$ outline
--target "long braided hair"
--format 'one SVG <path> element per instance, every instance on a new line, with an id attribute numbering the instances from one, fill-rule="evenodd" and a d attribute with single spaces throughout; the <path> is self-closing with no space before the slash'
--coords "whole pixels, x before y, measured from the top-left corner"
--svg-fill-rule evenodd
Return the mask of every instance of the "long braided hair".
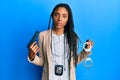
<path id="1" fill-rule="evenodd" d="M 78 59 L 77 58 L 77 49 L 78 37 L 74 30 L 74 25 L 72 13 L 71 9 L 68 4 L 63 3 L 59 3 L 61 4 L 56 5 L 53 10 L 50 16 L 49 20 L 48 29 L 50 29 L 51 17 L 53 21 L 53 16 L 56 9 L 60 7 L 64 7 L 68 12 L 68 21 L 64 28 L 66 28 L 63 30 L 65 31 L 63 32 L 68 34 L 64 36 L 67 37 L 68 42 L 70 50 L 70 57 L 73 57 L 74 61 L 74 66 L 78 65 L 77 64 Z M 54 28 L 54 24 L 52 21 L 52 28 Z M 73 55 L 71 55 L 71 52 L 73 52 Z"/>

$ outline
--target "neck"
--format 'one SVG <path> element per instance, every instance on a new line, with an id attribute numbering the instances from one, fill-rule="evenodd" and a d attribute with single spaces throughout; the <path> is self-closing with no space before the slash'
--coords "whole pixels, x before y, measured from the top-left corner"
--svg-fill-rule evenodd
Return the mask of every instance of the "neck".
<path id="1" fill-rule="evenodd" d="M 58 29 L 54 28 L 53 31 L 55 34 L 60 35 L 64 33 L 64 28 L 62 29 Z"/>

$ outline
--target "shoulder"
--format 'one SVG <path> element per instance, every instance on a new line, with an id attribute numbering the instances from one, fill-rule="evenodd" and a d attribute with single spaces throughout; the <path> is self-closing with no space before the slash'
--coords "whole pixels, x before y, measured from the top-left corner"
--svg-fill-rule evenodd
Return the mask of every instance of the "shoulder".
<path id="1" fill-rule="evenodd" d="M 41 31 L 40 34 L 46 34 L 50 33 L 51 30 L 43 30 L 45 31 Z"/>
<path id="2" fill-rule="evenodd" d="M 50 34 L 51 32 L 51 30 L 44 30 L 46 31 L 42 31 L 39 33 L 39 37 L 46 36 Z"/>

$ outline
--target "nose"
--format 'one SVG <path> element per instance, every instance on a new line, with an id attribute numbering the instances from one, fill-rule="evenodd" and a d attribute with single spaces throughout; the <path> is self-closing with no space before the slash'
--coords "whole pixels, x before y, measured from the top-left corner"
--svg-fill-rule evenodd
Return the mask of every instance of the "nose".
<path id="1" fill-rule="evenodd" d="M 58 21 L 61 21 L 62 20 L 62 16 L 59 16 L 58 19 Z"/>

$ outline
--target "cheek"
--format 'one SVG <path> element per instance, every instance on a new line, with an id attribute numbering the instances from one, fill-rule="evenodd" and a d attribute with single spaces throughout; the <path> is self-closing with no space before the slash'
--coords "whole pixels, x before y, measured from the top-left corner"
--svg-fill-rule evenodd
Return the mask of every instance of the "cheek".
<path id="1" fill-rule="evenodd" d="M 66 25 L 68 21 L 68 19 L 64 20 L 64 25 Z"/>
<path id="2" fill-rule="evenodd" d="M 56 18 L 53 17 L 53 21 L 56 22 L 57 21 Z"/>

